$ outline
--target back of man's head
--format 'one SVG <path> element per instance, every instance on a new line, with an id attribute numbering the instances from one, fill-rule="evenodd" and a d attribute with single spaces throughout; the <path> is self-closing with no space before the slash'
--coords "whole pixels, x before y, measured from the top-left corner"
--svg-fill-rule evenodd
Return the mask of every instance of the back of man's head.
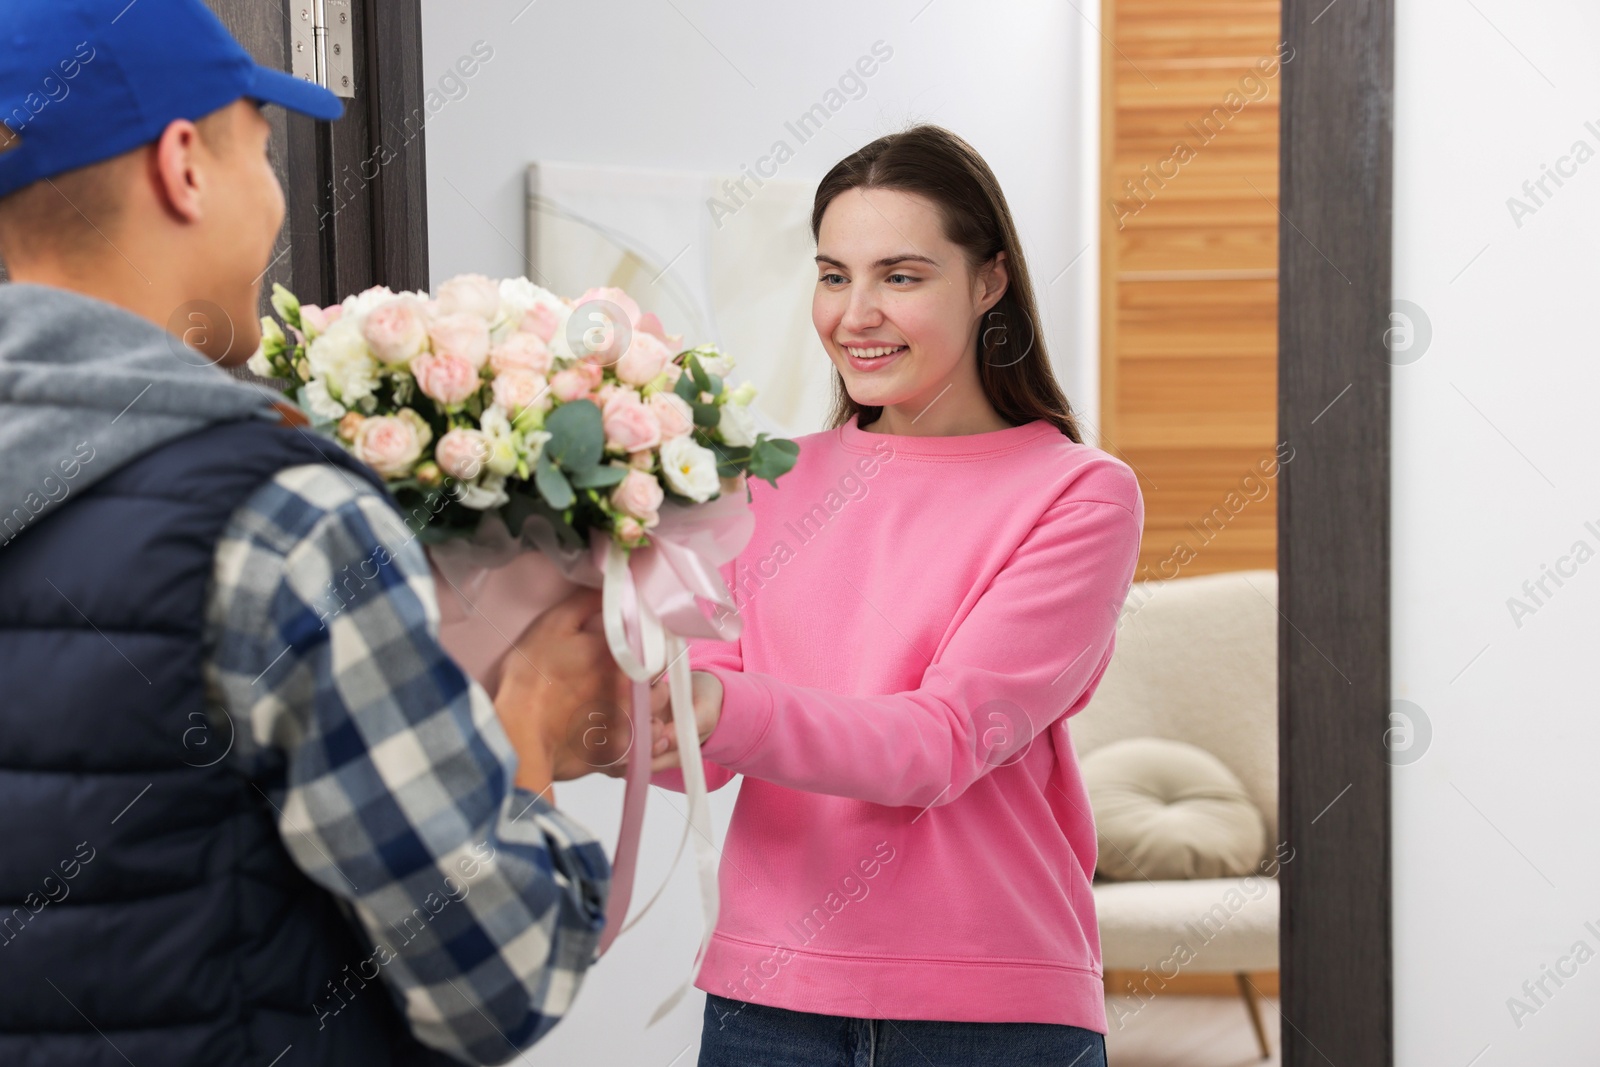
<path id="1" fill-rule="evenodd" d="M 256 304 L 285 208 L 269 155 L 270 129 L 258 106 L 274 102 L 326 120 L 339 116 L 343 106 L 326 90 L 256 64 L 200 0 L 22 0 L 7 7 L 6 28 L 12 42 L 0 55 L 0 254 L 14 280 L 69 288 L 120 305 L 183 336 L 217 362 L 240 363 L 259 343 Z M 191 329 L 197 314 L 208 322 L 204 333 Z"/>
<path id="2" fill-rule="evenodd" d="M 58 260 L 87 267 L 97 258 L 111 253 L 110 241 L 121 225 L 132 184 L 147 179 L 146 156 L 151 146 L 143 147 L 36 182 L 0 199 L 0 262 L 29 264 L 42 260 Z M 195 122 L 202 143 L 216 155 L 230 149 L 228 114 L 216 111 Z M 0 153 L 9 137 L 9 127 L 0 124 Z"/>

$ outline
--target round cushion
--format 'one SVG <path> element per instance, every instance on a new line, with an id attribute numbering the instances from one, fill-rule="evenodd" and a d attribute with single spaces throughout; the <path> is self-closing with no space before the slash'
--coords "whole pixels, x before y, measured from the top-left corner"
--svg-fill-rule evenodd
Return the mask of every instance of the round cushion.
<path id="1" fill-rule="evenodd" d="M 1256 868 L 1266 848 L 1265 822 L 1236 775 L 1215 756 L 1192 744 L 1161 738 L 1147 737 L 1121 740 L 1094 750 L 1080 761 L 1099 839 L 1097 873 L 1109 880 L 1226 878 L 1246 876 Z"/>

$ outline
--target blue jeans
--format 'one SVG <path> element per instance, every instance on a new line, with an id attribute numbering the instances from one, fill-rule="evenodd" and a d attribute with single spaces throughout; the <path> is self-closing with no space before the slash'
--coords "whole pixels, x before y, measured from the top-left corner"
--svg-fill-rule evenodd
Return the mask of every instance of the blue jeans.
<path id="1" fill-rule="evenodd" d="M 1066 1025 L 1034 1023 L 986 1023 L 863 1019 L 807 1013 L 747 1003 L 707 994 L 699 1067 L 1106 1067 L 1104 1036 L 1093 1030 Z"/>

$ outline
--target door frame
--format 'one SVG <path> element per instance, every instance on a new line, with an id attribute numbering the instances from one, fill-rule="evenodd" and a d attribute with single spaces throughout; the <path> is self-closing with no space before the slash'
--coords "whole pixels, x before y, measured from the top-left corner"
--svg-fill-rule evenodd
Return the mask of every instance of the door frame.
<path id="1" fill-rule="evenodd" d="M 1283 70 L 1280 122 L 1278 423 L 1280 437 L 1295 444 L 1294 460 L 1278 473 L 1280 823 L 1295 854 L 1280 870 L 1281 1048 L 1284 1067 L 1329 1063 L 1392 1067 L 1394 1049 L 1390 768 L 1391 634 L 1390 577 L 1390 363 L 1385 338 L 1391 323 L 1394 0 L 1282 0 L 1283 37 L 1296 51 Z"/>
<path id="2" fill-rule="evenodd" d="M 1287 1067 L 1338 1064 L 1392 1067 L 1394 1047 L 1390 769 L 1390 367 L 1385 339 L 1391 320 L 1394 0 L 1282 0 L 1282 35 L 1296 57 L 1281 68 L 1279 200 L 1278 437 L 1295 445 L 1294 459 L 1278 469 L 1279 825 L 1293 855 L 1279 868 L 1281 1061 Z M 332 161 L 394 153 L 339 211 L 331 245 L 318 251 L 316 215 L 292 228 L 296 285 L 330 300 L 371 284 L 427 289 L 426 189 L 420 0 L 386 0 L 377 19 L 375 0 L 357 0 L 358 83 L 365 86 L 342 121 L 331 128 L 295 118 L 290 151 L 317 153 L 325 197 L 337 178 Z"/>
<path id="3" fill-rule="evenodd" d="M 1281 1062 L 1286 1067 L 1393 1066 L 1393 1029 L 1390 759 L 1390 363 L 1385 342 L 1391 319 L 1393 0 L 1281 0 L 1281 37 L 1294 51 L 1281 68 L 1279 171 L 1277 438 L 1295 449 L 1277 472 L 1279 825 L 1288 858 L 1280 862 L 1279 997 Z M 1101 113 L 1112 89 L 1116 59 L 1114 0 L 1101 0 Z M 1101 240 L 1101 351 L 1117 320 L 1105 280 L 1116 268 L 1110 241 Z M 1101 126 L 1101 197 L 1111 190 L 1109 130 Z M 1115 361 L 1101 359 L 1101 395 L 1114 385 Z M 1102 435 L 1113 438 L 1113 413 L 1101 410 Z"/>

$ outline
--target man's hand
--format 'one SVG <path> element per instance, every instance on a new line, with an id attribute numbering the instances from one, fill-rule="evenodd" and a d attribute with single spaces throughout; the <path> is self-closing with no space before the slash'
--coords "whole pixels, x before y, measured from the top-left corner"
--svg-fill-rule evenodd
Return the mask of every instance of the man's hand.
<path id="1" fill-rule="evenodd" d="M 504 673 L 495 698 L 496 711 L 520 759 L 515 785 L 543 794 L 554 780 L 566 780 L 597 771 L 620 776 L 625 770 L 631 732 L 626 709 L 631 696 L 631 682 L 614 663 L 602 632 L 600 590 L 583 587 L 543 613 L 518 637 L 506 658 Z"/>
<path id="2" fill-rule="evenodd" d="M 680 766 L 680 756 L 677 745 L 667 679 L 665 675 L 652 688 L 653 746 L 652 772 Z M 720 720 L 724 692 L 722 684 L 713 673 L 694 670 L 691 674 L 691 690 L 698 735 L 702 744 L 707 740 Z"/>

